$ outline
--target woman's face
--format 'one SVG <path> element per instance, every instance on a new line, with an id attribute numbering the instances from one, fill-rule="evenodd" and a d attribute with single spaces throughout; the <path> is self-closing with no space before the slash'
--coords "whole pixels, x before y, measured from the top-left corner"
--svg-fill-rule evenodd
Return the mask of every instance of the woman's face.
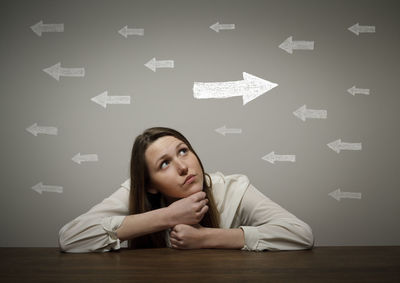
<path id="1" fill-rule="evenodd" d="M 145 157 L 149 172 L 150 182 L 149 192 L 154 193 L 160 192 L 166 197 L 169 202 L 186 197 L 197 192 L 202 191 L 203 187 L 203 173 L 199 161 L 193 152 L 189 150 L 188 146 L 180 140 L 172 136 L 165 136 L 156 140 L 149 146 L 145 152 Z"/>

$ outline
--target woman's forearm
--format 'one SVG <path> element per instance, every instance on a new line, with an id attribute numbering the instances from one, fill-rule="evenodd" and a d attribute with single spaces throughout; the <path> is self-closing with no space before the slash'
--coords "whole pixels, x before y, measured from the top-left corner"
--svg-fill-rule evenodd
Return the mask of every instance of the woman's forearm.
<path id="1" fill-rule="evenodd" d="M 126 216 L 122 223 L 120 227 L 116 230 L 117 236 L 121 241 L 132 239 L 138 237 L 148 234 L 157 232 L 168 229 L 174 225 L 171 221 L 171 217 L 167 207 L 162 208 L 139 214 L 130 215 Z"/>
<path id="2" fill-rule="evenodd" d="M 244 247 L 245 243 L 243 230 L 239 228 L 231 229 L 209 228 L 205 228 L 203 236 L 203 248 L 210 248 L 233 249 L 240 249 Z"/>

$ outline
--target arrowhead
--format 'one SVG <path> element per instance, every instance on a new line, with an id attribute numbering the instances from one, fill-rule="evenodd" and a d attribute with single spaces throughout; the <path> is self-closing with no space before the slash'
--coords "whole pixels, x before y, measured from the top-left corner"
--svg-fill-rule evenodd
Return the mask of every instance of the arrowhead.
<path id="1" fill-rule="evenodd" d="M 223 135 L 224 137 L 226 134 L 226 127 L 224 124 L 224 126 L 217 129 L 215 131 Z"/>
<path id="2" fill-rule="evenodd" d="M 211 28 L 211 29 L 217 32 L 219 32 L 219 22 L 217 22 L 209 27 Z"/>
<path id="3" fill-rule="evenodd" d="M 58 81 L 59 81 L 61 65 L 60 61 L 59 63 L 56 64 L 48 68 L 44 69 L 42 70 L 47 73 Z"/>
<path id="4" fill-rule="evenodd" d="M 80 153 L 76 154 L 72 159 L 73 161 L 79 164 L 81 164 L 81 157 Z"/>
<path id="5" fill-rule="evenodd" d="M 274 164 L 275 160 L 275 155 L 273 151 L 272 152 L 268 154 L 263 157 L 262 158 L 262 159 L 271 163 Z"/>
<path id="6" fill-rule="evenodd" d="M 289 37 L 279 45 L 279 49 L 280 48 L 284 50 L 290 54 L 294 53 L 293 52 L 292 36 Z"/>
<path id="7" fill-rule="evenodd" d="M 340 153 L 340 149 L 341 139 L 339 139 L 337 140 L 332 142 L 328 144 L 327 143 L 328 147 L 329 147 L 333 150 L 338 153 Z"/>
<path id="8" fill-rule="evenodd" d="M 351 89 L 350 87 L 347 91 L 352 95 L 355 96 L 356 88 L 354 85 Z"/>
<path id="9" fill-rule="evenodd" d="M 330 195 L 330 196 L 334 198 L 338 201 L 342 200 L 341 199 L 340 194 L 341 196 L 341 192 L 340 188 L 328 194 Z"/>
<path id="10" fill-rule="evenodd" d="M 31 127 L 26 128 L 26 130 L 35 136 L 39 135 L 38 134 L 37 129 L 37 123 L 34 124 L 30 126 Z"/>
<path id="11" fill-rule="evenodd" d="M 304 105 L 302 106 L 295 111 L 294 110 L 293 114 L 300 119 L 305 122 L 306 120 L 306 114 L 305 116 L 306 110 L 306 105 Z"/>
<path id="12" fill-rule="evenodd" d="M 40 194 L 42 194 L 43 190 L 43 185 L 41 182 L 32 187 L 32 189 Z"/>
<path id="13" fill-rule="evenodd" d="M 243 71 L 243 79 L 246 81 L 247 85 L 247 89 L 248 91 L 243 94 L 243 105 L 244 105 L 265 93 L 270 90 L 278 86 L 278 84 L 268 81 L 247 73 Z"/>
<path id="14" fill-rule="evenodd" d="M 42 32 L 41 28 L 43 24 L 43 22 L 41 21 L 37 23 L 38 24 L 33 25 L 30 27 L 33 31 L 34 32 L 39 36 L 43 35 L 42 34 Z"/>
<path id="15" fill-rule="evenodd" d="M 359 23 L 356 23 L 356 24 L 348 28 L 348 30 L 352 32 L 358 36 L 359 34 Z"/>
<path id="16" fill-rule="evenodd" d="M 127 38 L 127 26 L 124 27 L 118 31 L 120 34 L 126 38 Z"/>
<path id="17" fill-rule="evenodd" d="M 92 98 L 91 97 L 91 102 L 92 101 L 100 105 L 105 108 L 107 107 L 107 104 L 108 92 L 106 91 L 102 93 Z"/>
<path id="18" fill-rule="evenodd" d="M 152 58 L 152 59 L 148 61 L 145 65 L 147 67 L 153 71 L 154 72 L 156 72 L 156 58 Z"/>

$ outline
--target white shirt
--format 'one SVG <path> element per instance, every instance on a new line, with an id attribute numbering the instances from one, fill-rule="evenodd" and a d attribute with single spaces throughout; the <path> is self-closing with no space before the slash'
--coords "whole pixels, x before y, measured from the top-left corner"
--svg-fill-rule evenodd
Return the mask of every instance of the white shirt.
<path id="1" fill-rule="evenodd" d="M 212 181 L 212 191 L 220 217 L 220 228 L 241 228 L 244 232 L 245 245 L 242 250 L 260 251 L 265 250 L 295 250 L 313 248 L 314 240 L 311 228 L 304 222 L 271 200 L 251 185 L 247 177 L 243 175 L 234 175 L 224 176 L 221 172 L 210 174 Z M 116 232 L 129 212 L 129 199 L 130 183 L 128 179 L 118 190 L 85 213 L 76 218 L 62 227 L 59 233 L 59 242 L 61 250 L 68 252 L 103 252 L 120 249 L 128 243 L 122 242 L 116 237 Z"/>

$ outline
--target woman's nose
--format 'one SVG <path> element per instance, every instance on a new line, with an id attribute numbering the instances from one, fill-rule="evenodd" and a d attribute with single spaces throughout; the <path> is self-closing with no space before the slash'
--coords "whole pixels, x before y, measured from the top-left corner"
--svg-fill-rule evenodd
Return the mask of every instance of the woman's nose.
<path id="1" fill-rule="evenodd" d="M 187 164 L 180 160 L 177 160 L 176 164 L 178 173 L 181 175 L 185 175 L 187 173 L 188 169 Z"/>

